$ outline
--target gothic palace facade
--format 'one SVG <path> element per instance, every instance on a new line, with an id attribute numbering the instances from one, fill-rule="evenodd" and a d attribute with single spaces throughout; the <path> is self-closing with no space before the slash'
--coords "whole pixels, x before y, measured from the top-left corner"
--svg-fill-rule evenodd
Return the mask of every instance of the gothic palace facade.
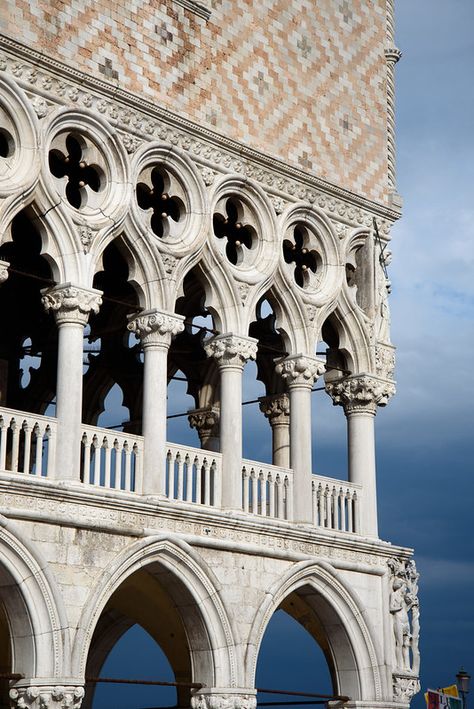
<path id="1" fill-rule="evenodd" d="M 390 339 L 386 245 L 401 208 L 395 185 L 394 126 L 394 67 L 400 55 L 394 44 L 393 0 L 56 0 L 4 0 L 0 20 L 0 609 L 0 705 L 21 708 L 92 707 L 94 688 L 85 678 L 97 676 L 112 646 L 133 623 L 140 623 L 164 649 L 179 683 L 178 706 L 199 709 L 254 709 L 255 673 L 261 640 L 271 617 L 280 607 L 304 625 L 325 653 L 336 695 L 346 698 L 346 706 L 372 709 L 405 708 L 419 687 L 417 572 L 409 550 L 385 542 L 378 537 L 374 437 L 375 414 L 394 395 L 394 348 Z M 312 474 L 311 392 L 318 380 L 347 421 L 348 472 L 342 480 Z M 242 459 L 242 372 L 247 361 L 254 359 L 267 394 L 259 402 L 273 434 L 273 464 Z M 167 385 L 178 371 L 184 375 L 195 404 L 188 421 L 199 432 L 200 448 L 167 442 Z M 107 392 L 118 383 L 131 416 L 120 431 L 97 426 Z M 325 343 L 326 355 L 317 354 L 317 341 Z M 189 682 L 203 685 L 190 693 Z"/>

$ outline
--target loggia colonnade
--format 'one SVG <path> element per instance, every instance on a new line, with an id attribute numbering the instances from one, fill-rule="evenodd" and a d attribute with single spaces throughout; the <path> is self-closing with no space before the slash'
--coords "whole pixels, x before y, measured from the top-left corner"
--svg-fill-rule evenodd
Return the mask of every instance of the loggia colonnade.
<path id="1" fill-rule="evenodd" d="M 349 697 L 348 705 L 370 707 L 406 706 L 419 684 L 417 575 L 409 550 L 387 544 L 378 538 L 374 429 L 375 413 L 394 394 L 394 352 L 389 330 L 387 254 L 390 226 L 400 213 L 394 173 L 393 68 L 400 54 L 393 46 L 393 8 L 391 2 L 376 2 L 371 17 L 380 33 L 361 32 L 358 2 L 336 11 L 327 0 L 327 27 L 294 2 L 287 11 L 311 24 L 316 43 L 351 34 L 371 65 L 367 75 L 354 66 L 354 92 L 374 91 L 371 137 L 361 146 L 349 131 L 366 129 L 349 110 L 337 123 L 339 154 L 323 140 L 313 120 L 312 144 L 327 178 L 297 142 L 289 152 L 275 133 L 273 150 L 245 117 L 248 135 L 242 139 L 224 102 L 218 117 L 193 115 L 201 108 L 165 109 L 147 98 L 152 83 L 132 84 L 129 66 L 93 63 L 90 77 L 80 56 L 73 72 L 59 58 L 17 42 L 8 29 L 1 39 L 0 214 L 3 287 L 22 312 L 21 278 L 38 278 L 34 291 L 36 322 L 24 315 L 30 334 L 11 321 L 14 342 L 30 341 L 29 353 L 42 359 L 30 389 L 55 395 L 56 416 L 47 416 L 45 403 L 23 394 L 16 377 L 22 366 L 18 348 L 5 339 L 2 354 L 8 385 L 2 392 L 0 455 L 2 613 L 0 617 L 0 657 L 5 670 L 23 675 L 7 687 L 12 707 L 92 706 L 93 686 L 86 679 L 97 674 L 112 645 L 132 622 L 141 623 L 164 649 L 180 681 L 204 684 L 197 693 L 179 692 L 179 705 L 254 707 L 256 662 L 263 633 L 274 611 L 281 607 L 305 625 L 326 654 L 336 693 Z M 311 456 L 311 392 L 318 378 L 347 418 L 348 480 L 313 475 Z M 156 13 L 175 28 L 160 35 L 164 44 L 191 33 L 195 47 L 218 44 L 248 17 L 235 9 L 231 24 L 224 7 L 170 1 Z M 273 434 L 273 465 L 242 459 L 242 372 L 247 361 L 255 360 L 267 393 L 259 403 Z M 100 382 L 100 365 L 115 371 L 114 349 L 123 348 L 134 373 L 128 395 L 142 419 L 119 432 L 97 427 L 97 416 L 110 380 Z M 200 434 L 201 450 L 166 442 L 167 384 L 177 370 L 184 371 L 197 406 L 188 417 Z M 270 87 L 262 71 L 256 73 L 256 116 L 283 116 L 284 102 L 277 100 L 270 113 L 258 113 Z M 43 363 L 53 350 L 52 317 L 57 328 L 56 385 Z M 307 34 L 298 37 L 298 63 L 313 62 Z M 197 337 L 194 318 L 211 314 L 213 331 Z M 96 362 L 89 356 L 84 376 L 84 341 L 101 342 Z M 111 335 L 99 314 L 112 318 L 114 308 L 123 308 Z M 152 618 L 165 618 L 176 639 L 174 645 Z M 129 334 L 134 332 L 144 353 L 133 360 Z M 48 333 L 52 348 L 37 345 L 40 328 Z M 266 32 L 266 24 L 252 5 L 252 22 Z M 272 320 L 258 314 L 264 300 L 273 308 Z M 27 239 L 39 252 L 23 263 Z M 318 339 L 328 345 L 326 359 L 315 355 Z M 276 62 L 283 62 L 279 46 L 266 43 Z M 116 70 L 126 83 L 110 93 Z M 107 24 L 107 11 L 98 4 L 98 17 Z M 10 18 L 17 16 L 16 2 L 10 1 Z M 369 71 L 381 76 L 377 90 Z M 321 102 L 321 120 L 331 120 Z M 106 272 L 104 290 L 95 286 Z"/>

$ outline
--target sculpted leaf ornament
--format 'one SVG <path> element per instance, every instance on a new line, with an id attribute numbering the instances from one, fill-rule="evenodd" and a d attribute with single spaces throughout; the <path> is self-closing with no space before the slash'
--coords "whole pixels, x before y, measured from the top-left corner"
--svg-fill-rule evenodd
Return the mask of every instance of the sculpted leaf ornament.
<path id="1" fill-rule="evenodd" d="M 279 361 L 276 367 L 276 371 L 286 381 L 288 386 L 312 386 L 319 376 L 325 372 L 325 362 L 316 358 L 299 354 L 291 356 Z"/>
<path id="2" fill-rule="evenodd" d="M 127 326 L 128 330 L 134 333 L 142 342 L 144 346 L 155 345 L 164 345 L 169 346 L 172 338 L 184 330 L 184 317 L 179 315 L 169 313 L 157 310 L 150 310 L 144 312 L 137 316 L 132 316 Z"/>
<path id="3" fill-rule="evenodd" d="M 94 289 L 86 289 L 69 283 L 67 284 L 59 285 L 43 291 L 42 304 L 46 311 L 52 311 L 56 318 L 57 323 L 61 324 L 66 322 L 77 323 L 85 325 L 91 312 L 98 314 L 102 301 L 102 292 Z"/>
<path id="4" fill-rule="evenodd" d="M 253 338 L 238 336 L 231 334 L 223 334 L 211 338 L 204 344 L 204 348 L 208 357 L 213 357 L 216 361 L 218 365 L 223 365 L 244 366 L 245 362 L 249 360 L 255 360 L 257 353 L 257 341 Z"/>

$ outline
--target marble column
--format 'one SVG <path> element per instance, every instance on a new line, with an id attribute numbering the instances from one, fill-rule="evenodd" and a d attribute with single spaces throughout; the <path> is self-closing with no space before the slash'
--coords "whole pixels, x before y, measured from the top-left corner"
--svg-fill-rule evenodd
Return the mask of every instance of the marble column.
<path id="1" fill-rule="evenodd" d="M 205 450 L 216 452 L 220 451 L 219 427 L 220 413 L 220 408 L 218 405 L 210 406 L 212 405 L 189 411 L 188 416 L 190 427 L 196 429 L 200 439 L 201 447 Z"/>
<path id="2" fill-rule="evenodd" d="M 58 327 L 58 354 L 56 396 L 56 415 L 58 422 L 58 433 L 56 445 L 56 461 L 53 469 L 55 479 L 80 481 L 80 453 L 82 412 L 83 372 L 83 332 L 91 312 L 98 313 L 102 302 L 101 291 L 79 287 L 70 283 L 55 286 L 42 292 L 42 303 L 47 311 L 53 311 Z"/>
<path id="3" fill-rule="evenodd" d="M 7 401 L 7 393 L 8 371 L 8 360 L 0 359 L 0 406 L 5 406 Z M 4 261 L 0 260 L 0 285 L 4 283 L 8 278 L 8 267 L 10 266 L 9 262 Z"/>
<path id="4" fill-rule="evenodd" d="M 241 510 L 242 506 L 242 375 L 245 364 L 249 359 L 256 360 L 257 346 L 257 339 L 227 333 L 213 337 L 204 343 L 204 347 L 208 356 L 215 358 L 220 374 L 220 391 L 221 397 L 220 420 L 220 446 L 222 457 L 222 507 Z"/>
<path id="5" fill-rule="evenodd" d="M 183 316 L 152 309 L 141 313 L 137 316 L 132 316 L 127 328 L 140 338 L 144 351 L 143 403 L 142 408 L 142 434 L 144 438 L 142 493 L 146 494 L 163 495 L 165 491 L 165 455 L 167 424 L 167 363 L 168 353 L 172 338 L 184 329 Z"/>
<path id="6" fill-rule="evenodd" d="M 367 374 L 360 374 L 326 384 L 326 389 L 332 398 L 334 405 L 342 405 L 347 419 L 348 457 L 348 474 L 349 482 L 362 486 L 362 499 L 359 508 L 359 531 L 363 536 L 378 537 L 376 480 L 375 437 L 374 423 L 377 406 L 385 406 L 390 398 L 395 392 L 395 386 L 393 381 L 381 379 Z"/>
<path id="7" fill-rule="evenodd" d="M 63 709 L 66 707 L 69 709 L 80 709 L 85 693 L 84 688 L 80 686 L 46 685 L 41 684 L 35 685 L 34 680 L 30 680 L 31 684 L 27 686 L 14 686 L 9 693 L 11 709 Z"/>
<path id="8" fill-rule="evenodd" d="M 277 394 L 277 395 L 261 397 L 259 401 L 260 410 L 269 421 L 272 431 L 272 463 L 276 466 L 286 468 L 290 468 L 290 403 L 288 393 Z"/>
<path id="9" fill-rule="evenodd" d="M 290 405 L 290 463 L 294 476 L 294 502 L 293 519 L 297 522 L 311 523 L 313 518 L 311 486 L 312 480 L 312 441 L 311 418 L 311 390 L 319 376 L 325 371 L 325 363 L 319 359 L 298 354 L 286 358 L 278 362 L 276 369 L 286 382 L 289 393 Z"/>

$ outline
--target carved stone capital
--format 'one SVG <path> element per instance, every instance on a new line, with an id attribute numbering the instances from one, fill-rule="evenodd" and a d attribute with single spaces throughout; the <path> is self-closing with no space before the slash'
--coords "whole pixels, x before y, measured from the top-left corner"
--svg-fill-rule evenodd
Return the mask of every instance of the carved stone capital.
<path id="1" fill-rule="evenodd" d="M 210 406 L 188 411 L 188 419 L 191 428 L 196 428 L 202 445 L 205 445 L 210 437 L 219 435 L 219 430 L 220 410 L 218 406 Z"/>
<path id="2" fill-rule="evenodd" d="M 395 385 L 393 381 L 383 379 L 366 374 L 361 374 L 326 383 L 326 391 L 332 397 L 334 405 L 339 405 L 343 406 L 346 414 L 361 411 L 363 411 L 375 414 L 377 406 L 386 406 L 389 400 L 395 393 Z"/>
<path id="3" fill-rule="evenodd" d="M 316 358 L 298 354 L 279 360 L 276 365 L 276 372 L 281 375 L 286 382 L 289 388 L 294 386 L 311 388 L 320 375 L 324 374 L 325 368 L 325 362 Z"/>
<path id="4" fill-rule="evenodd" d="M 58 285 L 42 291 L 42 303 L 46 311 L 53 310 L 57 324 L 60 325 L 67 323 L 86 325 L 91 312 L 98 314 L 102 301 L 102 292 L 95 289 L 87 289 L 68 283 Z"/>
<path id="5" fill-rule="evenodd" d="M 271 426 L 281 424 L 285 424 L 289 425 L 290 403 L 288 394 L 284 393 L 278 395 L 261 397 L 259 400 L 259 406 L 261 411 L 269 421 Z"/>
<path id="6" fill-rule="evenodd" d="M 191 705 L 192 709 L 256 709 L 256 696 L 252 694 L 237 693 L 233 692 L 211 693 L 198 692 L 191 697 Z"/>
<path id="7" fill-rule="evenodd" d="M 172 338 L 184 330 L 183 316 L 153 309 L 153 310 L 144 311 L 138 315 L 131 316 L 127 328 L 140 338 L 144 347 L 160 346 L 169 347 Z"/>
<path id="8" fill-rule="evenodd" d="M 397 674 L 393 674 L 393 698 L 395 702 L 397 702 L 409 704 L 413 696 L 420 691 L 420 682 L 418 678 L 410 675 Z"/>
<path id="9" fill-rule="evenodd" d="M 231 333 L 224 334 L 215 336 L 204 342 L 204 348 L 208 357 L 213 357 L 216 361 L 219 367 L 228 366 L 234 366 L 243 367 L 248 360 L 255 360 L 257 353 L 257 340 L 253 338 L 241 336 L 237 336 Z"/>
<path id="10" fill-rule="evenodd" d="M 390 47 L 386 49 L 385 48 L 384 52 L 387 63 L 395 64 L 399 61 L 402 56 L 402 52 L 397 48 L 395 47 Z"/>
<path id="11" fill-rule="evenodd" d="M 5 261 L 0 260 L 0 284 L 4 283 L 8 278 L 9 273 L 8 272 L 8 268 L 10 265 L 10 263 Z"/>
<path id="12" fill-rule="evenodd" d="M 85 692 L 82 686 L 31 686 L 27 687 L 14 687 L 9 691 L 11 709 L 80 709 Z"/>

